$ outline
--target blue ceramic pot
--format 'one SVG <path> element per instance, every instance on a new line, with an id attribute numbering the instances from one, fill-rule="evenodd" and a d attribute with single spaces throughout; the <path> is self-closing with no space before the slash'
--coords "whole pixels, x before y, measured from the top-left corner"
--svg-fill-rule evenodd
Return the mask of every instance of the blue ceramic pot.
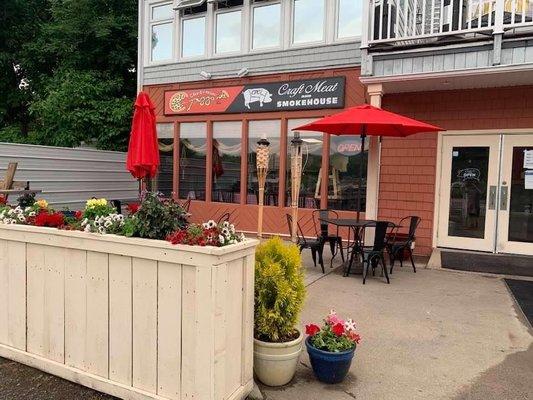
<path id="1" fill-rule="evenodd" d="M 342 382 L 346 376 L 350 368 L 354 353 L 356 348 L 342 352 L 329 352 L 317 349 L 310 344 L 310 337 L 308 337 L 305 342 L 306 346 L 314 373 L 318 380 L 323 382 L 332 384 Z"/>

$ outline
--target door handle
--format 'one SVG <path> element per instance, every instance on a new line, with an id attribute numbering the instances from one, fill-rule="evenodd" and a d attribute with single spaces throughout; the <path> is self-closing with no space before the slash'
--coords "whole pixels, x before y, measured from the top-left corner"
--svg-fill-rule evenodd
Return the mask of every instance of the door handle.
<path id="1" fill-rule="evenodd" d="M 508 186 L 504 185 L 501 186 L 500 195 L 500 210 L 507 210 L 508 204 Z"/>
<path id="2" fill-rule="evenodd" d="M 488 209 L 491 210 L 495 210 L 496 208 L 496 202 L 497 186 L 490 186 L 489 191 L 489 196 Z"/>

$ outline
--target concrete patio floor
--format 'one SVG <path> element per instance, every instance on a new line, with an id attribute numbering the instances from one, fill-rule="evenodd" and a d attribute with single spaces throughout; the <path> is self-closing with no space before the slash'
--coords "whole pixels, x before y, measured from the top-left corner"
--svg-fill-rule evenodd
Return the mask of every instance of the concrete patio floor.
<path id="1" fill-rule="evenodd" d="M 327 267 L 328 276 L 320 278 L 321 269 L 312 267 L 312 261 L 305 255 L 308 294 L 301 323 L 318 322 L 333 307 L 342 317 L 353 317 L 363 338 L 346 381 L 339 385 L 328 385 L 318 382 L 313 376 L 305 349 L 294 382 L 285 387 L 276 389 L 260 386 L 267 400 L 303 399 L 307 400 L 392 399 L 520 400 L 533 398 L 533 334 L 500 277 L 468 273 L 426 269 L 420 264 L 415 275 L 410 267 L 396 268 L 388 286 L 382 277 L 370 277 L 364 287 L 360 276 L 342 277 L 339 269 L 332 271 Z"/>
<path id="2" fill-rule="evenodd" d="M 322 274 L 320 267 L 313 268 L 309 252 L 303 253 L 308 293 L 301 323 L 318 322 L 333 307 L 343 316 L 355 318 L 363 338 L 346 381 L 339 385 L 326 385 L 319 382 L 313 376 L 306 352 L 302 354 L 301 361 L 294 381 L 285 387 L 276 389 L 260 386 L 267 400 L 350 400 L 354 399 L 405 400 L 423 399 L 480 400 L 533 400 L 533 334 L 518 310 L 501 277 L 449 271 L 424 269 L 424 264 L 418 264 L 418 271 L 415 275 L 410 267 L 396 268 L 388 286 L 380 276 L 369 278 L 366 285 L 362 285 L 361 276 L 342 277 L 340 269 L 329 268 L 329 249 L 325 255 L 326 275 Z M 68 400 L 72 399 L 109 400 L 114 398 L 22 365 L 0 358 L 0 400 Z"/>

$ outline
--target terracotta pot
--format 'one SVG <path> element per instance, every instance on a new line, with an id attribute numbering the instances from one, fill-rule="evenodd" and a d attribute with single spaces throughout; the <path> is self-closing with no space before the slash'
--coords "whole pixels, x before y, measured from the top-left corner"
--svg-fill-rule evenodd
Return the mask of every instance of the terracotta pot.
<path id="1" fill-rule="evenodd" d="M 290 382 L 295 374 L 302 348 L 303 336 L 300 331 L 298 338 L 289 342 L 278 343 L 264 342 L 254 338 L 254 371 L 258 379 L 267 386 L 281 386 Z"/>

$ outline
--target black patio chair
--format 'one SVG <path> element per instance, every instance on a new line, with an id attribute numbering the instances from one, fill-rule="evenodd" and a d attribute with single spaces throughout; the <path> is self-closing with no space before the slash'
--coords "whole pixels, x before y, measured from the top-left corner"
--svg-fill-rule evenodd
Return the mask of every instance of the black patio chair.
<path id="1" fill-rule="evenodd" d="M 331 253 L 333 257 L 340 251 L 341 256 L 343 263 L 345 260 L 344 252 L 342 244 L 342 238 L 339 234 L 339 229 L 338 225 L 334 234 L 329 234 L 329 224 L 325 222 L 321 221 L 321 219 L 327 219 L 331 215 L 335 218 L 339 218 L 339 214 L 335 211 L 327 209 L 319 209 L 313 211 L 312 215 L 315 231 L 317 237 L 321 237 L 324 243 L 329 243 Z M 333 259 L 332 257 L 331 263 L 333 263 Z"/>
<path id="2" fill-rule="evenodd" d="M 421 218 L 417 216 L 409 216 L 400 220 L 399 224 L 392 231 L 386 244 L 390 259 L 391 266 L 390 269 L 390 273 L 392 274 L 395 261 L 398 257 L 400 261 L 400 267 L 403 267 L 403 262 L 404 252 L 407 252 L 413 268 L 414 273 L 416 273 L 416 267 L 413 259 L 412 246 L 415 239 L 416 231 L 421 221 Z M 407 234 L 398 232 L 400 228 L 402 228 L 407 221 L 409 221 L 409 229 Z"/>
<path id="3" fill-rule="evenodd" d="M 301 253 L 305 249 L 310 249 L 315 268 L 316 266 L 316 257 L 318 253 L 318 260 L 321 267 L 323 274 L 325 271 L 323 260 L 323 255 L 324 241 L 319 237 L 316 239 L 308 239 L 304 237 L 303 230 L 298 222 L 296 231 L 297 235 L 297 244 Z M 290 214 L 286 214 L 286 217 L 290 236 L 292 233 L 293 219 Z"/>
<path id="4" fill-rule="evenodd" d="M 384 253 L 386 246 L 386 240 L 387 230 L 390 223 L 386 221 L 380 221 L 376 222 L 370 222 L 362 226 L 359 230 L 359 237 L 355 239 L 356 241 L 350 257 L 350 261 L 345 276 L 348 276 L 355 257 L 360 255 L 363 267 L 363 284 L 365 284 L 369 268 L 372 268 L 372 274 L 375 275 L 375 270 L 381 263 L 383 274 L 386 279 L 388 284 L 390 284 L 389 278 L 385 262 Z M 367 228 L 375 228 L 374 239 L 374 244 L 371 246 L 364 246 L 364 235 Z"/>

